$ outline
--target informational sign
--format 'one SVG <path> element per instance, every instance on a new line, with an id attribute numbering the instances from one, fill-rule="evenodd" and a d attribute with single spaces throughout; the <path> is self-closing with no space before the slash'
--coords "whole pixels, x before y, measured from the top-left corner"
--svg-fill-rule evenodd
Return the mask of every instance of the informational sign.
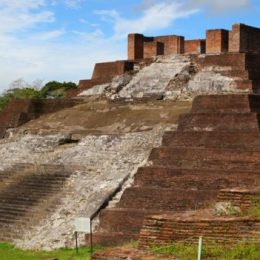
<path id="1" fill-rule="evenodd" d="M 73 222 L 75 228 L 75 232 L 80 232 L 88 234 L 92 233 L 91 232 L 91 219 L 89 218 L 81 217 L 79 218 L 75 218 Z"/>

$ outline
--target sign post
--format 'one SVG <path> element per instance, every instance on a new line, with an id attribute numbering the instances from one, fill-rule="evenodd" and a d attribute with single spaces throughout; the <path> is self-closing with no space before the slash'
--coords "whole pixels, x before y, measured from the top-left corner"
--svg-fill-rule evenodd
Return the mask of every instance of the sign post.
<path id="1" fill-rule="evenodd" d="M 199 237 L 198 250 L 198 260 L 201 260 L 202 258 L 201 259 L 202 255 L 202 237 Z"/>
<path id="2" fill-rule="evenodd" d="M 92 260 L 93 249 L 92 232 L 92 227 L 91 218 L 87 218 L 82 217 L 78 218 L 75 218 L 73 223 L 74 223 L 75 232 L 76 246 L 76 251 L 78 254 L 78 234 L 79 232 L 83 233 L 90 234 L 90 248 L 91 258 Z"/>
<path id="3" fill-rule="evenodd" d="M 75 231 L 75 235 L 76 245 L 76 252 L 78 255 L 78 233 L 79 232 Z"/>

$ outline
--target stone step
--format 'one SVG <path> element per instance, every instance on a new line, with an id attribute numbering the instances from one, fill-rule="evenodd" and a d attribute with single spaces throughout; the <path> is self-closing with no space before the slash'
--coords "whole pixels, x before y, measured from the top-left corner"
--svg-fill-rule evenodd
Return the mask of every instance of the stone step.
<path id="1" fill-rule="evenodd" d="M 192 159 L 186 160 L 180 160 L 182 159 L 175 160 L 171 159 L 171 160 L 166 159 L 166 160 L 157 159 L 153 159 L 152 163 L 154 167 L 155 166 L 177 169 L 199 170 L 203 170 L 232 171 L 258 172 L 260 167 L 260 162 L 250 162 L 252 163 L 237 161 L 233 161 L 213 160 L 197 160 L 199 159 L 193 160 Z"/>
<path id="2" fill-rule="evenodd" d="M 40 186 L 42 185 L 25 184 L 27 185 L 18 186 L 16 182 L 8 182 L 4 183 L 5 186 L 0 189 L 0 191 L 3 190 L 3 191 L 6 190 L 7 186 L 10 190 L 15 189 L 17 193 L 18 192 L 25 192 L 23 191 L 29 192 L 27 191 L 36 192 L 43 192 L 47 191 L 48 192 L 52 192 L 58 189 L 64 185 L 64 182 L 54 184 L 52 183 L 45 183 L 43 184 L 47 186 L 45 187 Z"/>
<path id="3" fill-rule="evenodd" d="M 7 212 L 8 213 L 12 214 L 17 215 L 25 213 L 28 208 L 19 209 L 12 207 L 14 208 L 1 207 L 0 205 L 0 215 L 1 215 Z"/>
<path id="4" fill-rule="evenodd" d="M 211 114 L 205 113 L 188 113 L 180 115 L 178 122 L 178 131 L 223 131 L 246 132 L 244 131 L 251 132 L 259 132 L 259 116 L 255 113 L 215 113 Z"/>
<path id="5" fill-rule="evenodd" d="M 3 211 L 5 212 L 1 211 L 3 212 L 0 211 L 0 219 L 7 219 L 5 220 L 10 221 L 10 223 L 22 217 L 24 217 L 22 216 L 26 213 L 25 212 L 21 213 L 22 212 L 17 212 Z"/>
<path id="6" fill-rule="evenodd" d="M 235 85 L 235 89 L 239 90 L 240 91 L 245 92 L 251 94 L 249 93 L 254 93 L 253 90 L 254 86 L 254 82 L 253 80 L 245 79 L 236 79 L 238 80 L 234 80 Z"/>
<path id="7" fill-rule="evenodd" d="M 47 198 L 42 196 L 37 196 L 39 197 L 9 197 L 5 198 L 5 197 L 0 198 L 0 204 L 11 204 L 15 205 L 18 204 L 29 205 L 33 205 L 40 202 L 46 202 L 47 200 Z M 48 194 L 43 194 L 46 195 Z"/>
<path id="8" fill-rule="evenodd" d="M 167 163 L 173 160 L 194 160 L 192 161 L 199 160 L 208 161 L 212 160 L 220 161 L 224 163 L 231 161 L 247 162 L 248 164 L 260 162 L 260 151 L 252 151 L 234 150 L 230 149 L 212 148 L 192 148 L 194 147 L 187 148 L 185 147 L 181 148 L 177 147 L 173 147 L 161 146 L 162 147 L 152 149 L 149 159 L 151 161 L 157 160 L 156 161 L 160 160 Z"/>
<path id="9" fill-rule="evenodd" d="M 185 132 L 177 131 L 170 132 L 166 132 L 163 137 L 162 144 L 164 146 L 168 146 L 172 147 L 176 146 L 185 147 L 191 147 L 212 148 L 214 147 L 218 148 L 250 150 L 256 151 L 260 151 L 260 132 L 222 132 L 212 131 L 208 132 L 204 131 L 190 131 Z"/>
<path id="10" fill-rule="evenodd" d="M 14 188 L 17 190 L 15 191 L 28 190 L 34 191 L 32 190 L 39 191 L 52 191 L 56 189 L 56 188 L 61 186 L 65 183 L 65 179 L 64 181 L 56 182 L 44 182 L 44 180 L 42 184 L 34 184 L 33 182 L 31 183 L 26 183 L 21 185 L 20 186 L 18 181 L 18 183 L 13 180 L 14 181 L 5 181 L 5 184 L 10 186 L 11 190 L 12 188 L 12 186 L 16 186 L 18 188 Z"/>
<path id="11" fill-rule="evenodd" d="M 9 211 L 13 211 L 11 210 L 18 211 L 22 211 L 20 212 L 28 211 L 29 208 L 31 212 L 32 211 L 36 211 L 40 208 L 36 208 L 32 207 L 32 205 L 21 204 L 3 203 L 4 204 L 0 204 L 0 209 L 6 210 Z M 58 204 L 58 201 L 55 201 L 55 203 L 53 204 L 48 203 L 48 207 L 43 210 L 50 213 L 56 206 L 56 202 Z M 42 208 L 39 209 L 42 210 Z"/>
<path id="12" fill-rule="evenodd" d="M 251 113 L 249 112 L 260 113 L 260 95 L 246 95 L 238 94 L 236 95 L 217 95 L 199 96 L 195 97 L 192 106 L 191 112 L 194 113 L 224 113 L 222 112 L 229 113 Z"/>
<path id="13" fill-rule="evenodd" d="M 172 211 L 181 212 L 179 211 L 192 210 L 197 209 L 204 208 L 209 205 L 212 200 L 217 197 L 218 191 L 214 190 L 187 190 L 175 188 L 169 189 L 164 188 L 158 189 L 158 187 L 132 187 L 126 189 L 117 205 L 118 208 L 123 208 L 144 209 L 151 210 Z"/>
<path id="14" fill-rule="evenodd" d="M 31 186 L 32 187 L 26 187 L 26 185 L 22 187 L 20 186 L 18 186 L 10 187 L 9 191 L 4 192 L 6 191 L 0 193 L 0 199 L 3 198 L 13 198 L 18 196 L 23 198 L 37 196 L 45 196 L 46 194 L 50 194 L 55 192 L 56 191 L 55 187 L 53 188 L 50 186 L 46 187 L 35 187 L 35 188 Z M 10 190 L 13 190 L 13 192 L 10 192 Z"/>
<path id="15" fill-rule="evenodd" d="M 229 70 L 222 70 L 217 72 L 224 76 L 226 76 L 234 78 L 238 78 L 246 80 L 256 80 L 260 79 L 260 70 L 258 69 L 253 69 L 251 68 L 247 70 L 235 70 L 237 69 Z"/>
<path id="16" fill-rule="evenodd" d="M 145 186 L 149 187 L 150 186 L 164 188 L 198 189 L 210 189 L 208 190 L 217 189 L 222 189 L 230 187 L 252 187 L 256 186 L 260 184 L 260 172 L 244 172 L 209 170 L 196 170 L 180 169 L 176 169 L 161 167 L 140 167 L 135 176 L 134 185 L 140 187 Z"/>
<path id="17" fill-rule="evenodd" d="M 247 62 L 246 58 L 246 54 L 238 53 L 224 53 L 226 54 L 208 55 L 204 56 L 206 57 L 200 58 L 199 59 L 199 63 L 200 63 L 202 67 L 214 66 L 214 67 L 218 66 L 223 67 L 227 67 L 230 71 L 230 69 L 235 70 L 245 70 L 246 68 L 246 61 L 249 65 L 249 57 L 248 60 Z M 254 58 L 250 58 L 251 60 Z"/>

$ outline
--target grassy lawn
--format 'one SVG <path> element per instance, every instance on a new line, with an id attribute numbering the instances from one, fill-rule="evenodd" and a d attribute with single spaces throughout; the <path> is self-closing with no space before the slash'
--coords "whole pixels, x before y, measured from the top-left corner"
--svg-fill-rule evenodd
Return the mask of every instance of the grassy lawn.
<path id="1" fill-rule="evenodd" d="M 71 249 L 62 249 L 48 252 L 44 251 L 26 251 L 18 249 L 13 246 L 9 244 L 4 243 L 0 243 L 0 259 L 3 260 L 55 260 L 53 259 L 60 260 L 86 260 L 90 259 L 90 252 L 89 248 L 81 248 L 79 249 L 79 253 L 77 254 L 75 250 Z"/>
<path id="2" fill-rule="evenodd" d="M 208 246 L 204 246 L 202 252 L 202 259 L 230 260 L 260 260 L 260 248 L 259 244 L 238 244 L 231 247 L 225 247 L 216 245 Z M 197 260 L 197 245 L 186 245 L 178 243 L 167 246 L 158 247 L 156 246 L 152 247 L 152 252 L 159 254 L 163 256 L 175 256 L 182 260 Z"/>
<path id="3" fill-rule="evenodd" d="M 48 252 L 44 251 L 27 251 L 18 249 L 13 246 L 9 244 L 4 243 L 0 243 L 0 259 L 3 260 L 84 260 L 90 260 L 90 252 L 89 248 L 80 248 L 78 254 L 72 249 L 62 249 Z M 255 244 L 238 244 L 231 247 L 225 247 L 216 245 L 206 246 L 203 247 L 202 255 L 202 259 L 221 260 L 260 260 L 260 249 L 259 245 Z M 159 259 L 166 257 L 170 259 L 174 256 L 181 260 L 197 260 L 197 245 L 190 245 L 177 243 L 166 246 L 153 246 L 150 251 L 154 253 Z M 137 244 L 130 245 L 134 248 L 138 245 Z M 94 249 L 103 249 L 99 247 Z"/>

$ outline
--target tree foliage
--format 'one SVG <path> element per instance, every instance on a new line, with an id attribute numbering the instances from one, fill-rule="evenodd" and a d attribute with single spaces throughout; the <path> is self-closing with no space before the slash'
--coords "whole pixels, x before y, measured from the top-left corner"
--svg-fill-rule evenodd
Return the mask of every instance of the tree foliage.
<path id="1" fill-rule="evenodd" d="M 28 87 L 24 88 L 13 88 L 6 91 L 0 96 L 0 111 L 4 109 L 4 108 L 8 102 L 14 99 L 36 99 L 40 97 L 39 93 L 36 89 Z"/>
<path id="2" fill-rule="evenodd" d="M 75 83 L 71 82 L 63 82 L 63 83 L 55 81 L 51 81 L 46 84 L 45 85 L 40 91 L 40 96 L 43 98 L 61 98 L 65 96 L 66 92 L 70 89 L 78 88 L 77 87 L 77 85 Z"/>
<path id="3" fill-rule="evenodd" d="M 41 99 L 48 98 L 64 98 L 66 94 L 66 92 L 70 89 L 77 88 L 76 84 L 72 82 L 62 82 L 52 81 L 47 83 L 41 88 L 39 87 L 41 83 L 39 80 L 33 82 L 33 86 L 27 83 L 22 79 L 17 79 L 19 80 L 16 80 L 10 84 L 10 88 L 3 93 L 0 97 L 0 111 L 2 111 L 6 105 L 10 100 L 17 99 L 34 99 L 43 98 Z M 35 82 L 35 87 L 34 85 Z"/>

